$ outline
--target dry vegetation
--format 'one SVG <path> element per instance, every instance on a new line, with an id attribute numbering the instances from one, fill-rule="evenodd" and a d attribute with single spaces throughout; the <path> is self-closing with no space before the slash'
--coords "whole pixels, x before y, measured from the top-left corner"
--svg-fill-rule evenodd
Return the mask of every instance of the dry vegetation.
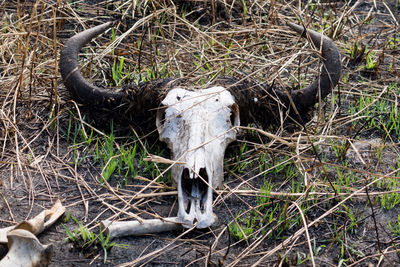
<path id="1" fill-rule="evenodd" d="M 400 1 L 325 1 L 317 4 L 294 1 L 173 1 L 54 1 L 3 1 L 0 6 L 0 226 L 8 226 L 36 214 L 60 198 L 69 213 L 61 222 L 39 236 L 42 243 L 55 243 L 52 266 L 85 266 L 89 264 L 130 266 L 146 264 L 160 266 L 180 265 L 275 266 L 307 265 L 320 266 L 393 266 L 399 264 L 400 208 L 399 94 L 400 38 L 399 29 Z M 317 57 L 308 44 L 285 26 L 286 21 L 299 22 L 299 18 L 310 28 L 324 33 L 334 39 L 342 54 L 343 74 L 340 83 L 328 99 L 318 105 L 309 123 L 304 126 L 276 125 L 262 131 L 256 124 L 246 127 L 238 141 L 227 150 L 224 188 L 215 192 L 215 211 L 219 218 L 218 226 L 204 231 L 193 230 L 111 240 L 99 235 L 99 220 L 122 220 L 176 215 L 176 192 L 170 180 L 166 164 L 146 160 L 152 155 L 168 158 L 166 147 L 134 125 L 75 104 L 62 84 L 58 70 L 58 55 L 66 38 L 81 30 L 111 19 L 119 21 L 118 25 L 81 51 L 82 73 L 98 84 L 114 86 L 171 76 L 188 78 L 188 82 L 204 87 L 218 76 L 250 77 L 258 81 L 286 88 L 304 86 L 316 75 Z M 6 248 L 0 248 L 0 257 L 6 253 Z"/>

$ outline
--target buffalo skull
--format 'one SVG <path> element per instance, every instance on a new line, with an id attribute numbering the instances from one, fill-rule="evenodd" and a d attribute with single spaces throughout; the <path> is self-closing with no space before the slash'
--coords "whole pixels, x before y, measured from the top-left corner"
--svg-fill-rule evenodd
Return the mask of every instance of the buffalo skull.
<path id="1" fill-rule="evenodd" d="M 237 80 L 231 77 L 224 77 L 216 81 L 212 87 L 197 90 L 186 85 L 177 84 L 176 80 L 170 79 L 151 81 L 137 85 L 131 85 L 115 90 L 97 87 L 88 82 L 81 74 L 77 60 L 79 50 L 93 38 L 102 33 L 112 26 L 113 22 L 107 22 L 74 35 L 65 44 L 60 57 L 60 70 L 65 86 L 75 97 L 81 103 L 92 106 L 110 108 L 117 112 L 123 110 L 129 110 L 134 114 L 154 115 L 160 139 L 167 143 L 172 153 L 172 159 L 177 163 L 171 168 L 172 176 L 178 187 L 178 201 L 179 205 L 178 220 L 186 227 L 206 228 L 216 222 L 212 209 L 212 190 L 223 183 L 223 161 L 225 150 L 228 144 L 236 139 L 236 127 L 241 121 L 245 123 L 257 122 L 264 126 L 276 122 L 278 110 L 283 111 L 291 117 L 303 116 L 310 111 L 318 100 L 326 97 L 338 83 L 341 70 L 340 54 L 331 39 L 319 33 L 291 23 L 288 24 L 292 29 L 306 37 L 321 51 L 322 65 L 320 76 L 312 83 L 303 89 L 288 91 L 277 89 L 267 85 L 256 83 L 250 80 Z"/>

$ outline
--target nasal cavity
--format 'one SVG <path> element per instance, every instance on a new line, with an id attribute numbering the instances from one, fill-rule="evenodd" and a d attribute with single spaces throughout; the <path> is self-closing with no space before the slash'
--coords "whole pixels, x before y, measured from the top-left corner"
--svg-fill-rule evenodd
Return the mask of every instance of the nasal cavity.
<path id="1" fill-rule="evenodd" d="M 195 177 L 194 179 L 190 177 L 190 172 L 188 168 L 184 168 L 181 179 L 181 187 L 186 196 L 189 200 L 185 209 L 186 213 L 190 213 L 191 202 L 196 200 L 192 198 L 195 193 L 197 196 L 197 201 L 199 201 L 201 213 L 205 213 L 205 205 L 207 198 L 208 186 L 210 183 L 206 168 L 200 168 L 198 175 L 201 177 Z"/>
<path id="2" fill-rule="evenodd" d="M 190 178 L 190 176 L 189 169 L 185 168 L 183 171 L 182 175 L 182 179 L 181 182 L 182 188 L 187 195 L 190 195 L 192 190 L 192 182 Z"/>
<path id="3" fill-rule="evenodd" d="M 200 177 L 199 177 L 198 181 L 199 191 L 201 192 L 201 196 L 200 205 L 201 212 L 204 212 L 205 208 L 205 201 L 207 200 L 208 184 L 211 186 L 210 182 L 208 178 L 207 172 L 205 168 L 201 168 L 199 172 Z"/>
<path id="4" fill-rule="evenodd" d="M 189 169 L 185 168 L 183 171 L 181 179 L 181 187 L 183 191 L 186 196 L 186 198 L 190 196 L 192 188 L 192 182 L 190 178 L 190 174 Z M 190 212 L 191 205 L 191 201 L 190 200 L 186 202 L 187 207 L 186 205 L 185 210 L 188 215 Z"/>

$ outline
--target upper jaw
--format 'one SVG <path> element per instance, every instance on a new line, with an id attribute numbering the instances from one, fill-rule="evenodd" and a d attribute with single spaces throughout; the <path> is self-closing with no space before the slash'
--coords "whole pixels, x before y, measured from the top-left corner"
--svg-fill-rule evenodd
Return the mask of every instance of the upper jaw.
<path id="1" fill-rule="evenodd" d="M 206 168 L 200 168 L 198 173 L 193 172 L 193 171 L 185 166 L 180 169 L 179 174 L 180 174 L 177 180 L 178 184 L 178 206 L 179 204 L 178 218 L 185 228 L 192 228 L 195 224 L 196 228 L 206 228 L 211 226 L 216 222 L 216 218 L 212 210 L 212 204 L 213 200 L 212 191 L 212 176 Z"/>

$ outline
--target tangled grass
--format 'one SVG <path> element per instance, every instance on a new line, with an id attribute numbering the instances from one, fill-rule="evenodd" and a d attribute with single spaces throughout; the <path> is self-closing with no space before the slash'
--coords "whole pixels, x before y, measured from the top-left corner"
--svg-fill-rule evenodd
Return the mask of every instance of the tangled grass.
<path id="1" fill-rule="evenodd" d="M 399 95 L 400 37 L 399 33 L 400 3 L 396 1 L 335 1 L 323 3 L 288 1 L 124 1 L 0 1 L 0 104 L 1 133 L 0 176 L 0 226 L 7 226 L 29 217 L 60 198 L 69 212 L 63 223 L 39 237 L 42 242 L 53 242 L 57 245 L 52 260 L 55 267 L 61 264 L 86 266 L 90 263 L 126 266 L 141 265 L 179 265 L 276 266 L 303 265 L 324 266 L 395 265 L 399 263 L 400 208 Z M 58 54 L 66 39 L 77 32 L 110 19 L 119 21 L 117 26 L 92 42 L 81 53 L 82 73 L 91 80 L 105 86 L 118 86 L 166 77 L 184 77 L 197 86 L 206 86 L 218 77 L 226 75 L 254 80 L 283 87 L 299 88 L 305 86 L 317 74 L 317 54 L 284 25 L 286 21 L 301 22 L 309 28 L 320 31 L 334 39 L 342 54 L 343 72 L 340 83 L 328 99 L 318 104 L 310 122 L 305 125 L 287 128 L 286 123 L 261 130 L 258 125 L 243 125 L 240 139 L 228 149 L 225 165 L 225 183 L 222 189 L 214 191 L 215 209 L 220 221 L 215 228 L 204 231 L 189 229 L 185 231 L 131 238 L 122 238 L 112 242 L 89 233 L 98 231 L 99 219 L 122 220 L 171 216 L 176 213 L 176 191 L 166 170 L 170 164 L 166 147 L 134 126 L 103 114 L 93 114 L 73 101 L 62 84 L 58 70 Z M 75 242 L 73 248 L 64 242 L 64 238 L 74 239 L 83 234 L 98 241 L 90 243 Z"/>

